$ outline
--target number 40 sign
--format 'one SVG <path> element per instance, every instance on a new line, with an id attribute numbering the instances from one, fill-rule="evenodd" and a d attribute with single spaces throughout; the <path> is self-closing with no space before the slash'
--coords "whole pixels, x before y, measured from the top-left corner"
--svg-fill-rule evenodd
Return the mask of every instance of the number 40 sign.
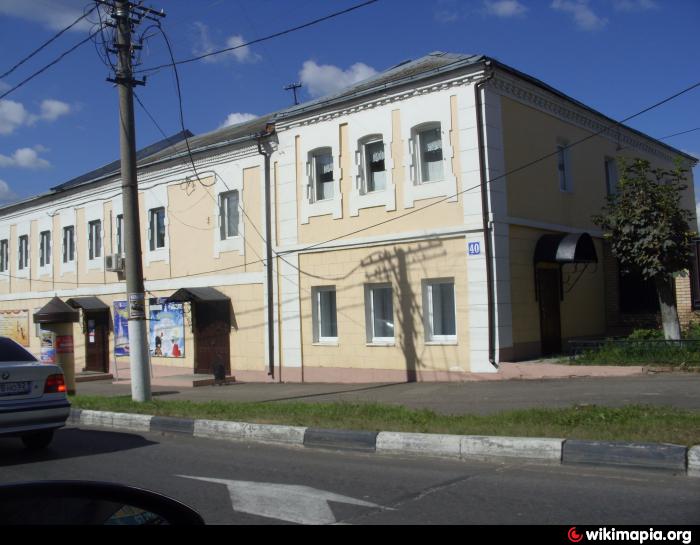
<path id="1" fill-rule="evenodd" d="M 478 242 L 469 242 L 468 245 L 468 254 L 471 255 L 478 255 L 481 253 L 481 249 L 480 242 L 476 241 Z"/>

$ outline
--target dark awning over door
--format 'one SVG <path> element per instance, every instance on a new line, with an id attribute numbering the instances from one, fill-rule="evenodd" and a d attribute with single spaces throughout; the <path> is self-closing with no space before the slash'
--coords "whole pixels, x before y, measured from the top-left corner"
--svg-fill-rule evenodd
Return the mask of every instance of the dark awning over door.
<path id="1" fill-rule="evenodd" d="M 594 243 L 591 237 L 588 233 L 581 233 L 577 234 L 549 234 L 541 236 L 537 243 L 534 256 L 534 263 L 557 263 L 561 264 L 572 263 L 597 263 L 598 261 Z"/>
<path id="2" fill-rule="evenodd" d="M 71 298 L 66 301 L 68 305 L 76 309 L 80 308 L 86 311 L 110 311 L 109 306 L 97 297 L 91 296 L 93 297 L 85 297 Z"/>
<path id="3" fill-rule="evenodd" d="M 190 302 L 199 303 L 222 302 L 229 302 L 230 298 L 216 289 L 209 287 L 202 287 L 200 288 L 182 288 L 176 291 L 174 294 L 167 298 L 167 302 Z"/>
<path id="4" fill-rule="evenodd" d="M 79 321 L 79 314 L 77 310 L 69 306 L 58 297 L 54 297 L 43 307 L 33 314 L 33 322 L 42 324 L 55 323 L 70 323 Z"/>

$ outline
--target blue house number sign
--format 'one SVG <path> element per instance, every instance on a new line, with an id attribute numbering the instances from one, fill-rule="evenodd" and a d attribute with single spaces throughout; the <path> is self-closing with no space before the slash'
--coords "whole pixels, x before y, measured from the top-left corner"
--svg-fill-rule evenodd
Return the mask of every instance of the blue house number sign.
<path id="1" fill-rule="evenodd" d="M 468 245 L 468 251 L 469 255 L 479 255 L 481 250 L 480 247 L 480 242 L 469 242 Z"/>

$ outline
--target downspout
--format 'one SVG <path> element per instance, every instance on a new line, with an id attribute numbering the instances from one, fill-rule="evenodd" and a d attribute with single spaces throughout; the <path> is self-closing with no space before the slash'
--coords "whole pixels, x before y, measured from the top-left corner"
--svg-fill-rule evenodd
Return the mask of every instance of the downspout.
<path id="1" fill-rule="evenodd" d="M 257 139 L 258 153 L 264 156 L 265 203 L 266 241 L 267 305 L 268 353 L 269 368 L 268 369 L 268 376 L 274 379 L 274 363 L 275 359 L 274 344 L 274 300 L 273 277 L 273 269 L 271 216 L 270 157 L 273 151 L 268 139 L 275 132 L 274 125 L 268 125 L 263 133 L 256 135 Z"/>
<path id="2" fill-rule="evenodd" d="M 488 339 L 488 353 L 489 361 L 495 368 L 499 368 L 495 358 L 495 308 L 493 258 L 493 254 L 489 216 L 489 208 L 488 185 L 484 139 L 483 106 L 480 92 L 483 87 L 494 75 L 488 60 L 486 66 L 489 74 L 474 84 L 479 158 L 483 231 L 484 235 L 484 247 L 486 263 L 487 283 Z"/>

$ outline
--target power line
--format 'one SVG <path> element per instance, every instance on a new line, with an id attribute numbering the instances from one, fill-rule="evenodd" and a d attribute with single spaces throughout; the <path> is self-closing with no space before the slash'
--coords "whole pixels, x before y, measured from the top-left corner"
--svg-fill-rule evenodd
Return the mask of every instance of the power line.
<path id="1" fill-rule="evenodd" d="M 10 74 L 45 48 L 58 38 L 92 13 L 98 7 L 95 4 L 92 8 L 74 21 L 68 26 L 64 28 L 25 57 L 5 72 L 0 75 L 1 80 Z"/>
<path id="2" fill-rule="evenodd" d="M 101 28 L 91 33 L 87 38 L 82 40 L 63 53 L 58 57 L 16 85 L 0 95 L 0 99 L 4 98 L 50 68 L 59 62 L 65 57 L 93 38 L 97 33 L 101 32 Z"/>
<path id="3" fill-rule="evenodd" d="M 665 139 L 667 139 L 673 137 L 690 133 L 696 131 L 700 130 L 700 126 L 692 129 L 680 132 L 679 132 L 665 136 L 659 138 L 660 140 Z"/>
<path id="4" fill-rule="evenodd" d="M 176 62 L 173 58 L 171 63 L 160 65 L 154 67 L 141 69 L 134 71 L 137 73 L 150 72 L 155 71 L 172 66 L 184 64 L 193 62 L 216 55 L 229 52 L 252 45 L 266 41 L 306 28 L 375 3 L 380 0 L 368 0 L 343 10 L 335 12 L 308 22 L 288 29 L 235 46 L 214 51 Z"/>

